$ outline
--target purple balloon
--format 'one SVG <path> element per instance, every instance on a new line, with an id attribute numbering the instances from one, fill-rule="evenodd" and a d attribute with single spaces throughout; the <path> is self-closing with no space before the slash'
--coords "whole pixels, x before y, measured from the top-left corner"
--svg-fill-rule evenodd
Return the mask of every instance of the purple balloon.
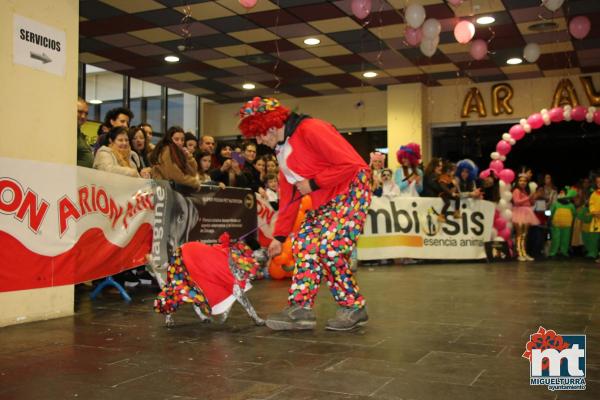
<path id="1" fill-rule="evenodd" d="M 497 143 L 496 150 L 499 154 L 505 156 L 510 152 L 511 148 L 511 147 L 510 143 L 509 143 L 504 140 L 502 140 Z"/>
<path id="2" fill-rule="evenodd" d="M 502 161 L 498 160 L 494 160 L 490 162 L 489 168 L 493 170 L 497 173 L 498 173 L 504 169 L 504 165 Z"/>
<path id="3" fill-rule="evenodd" d="M 502 181 L 508 184 L 512 183 L 514 181 L 515 177 L 515 172 L 510 169 L 504 169 L 499 172 L 499 176 Z"/>
<path id="4" fill-rule="evenodd" d="M 571 113 L 571 116 L 573 120 L 577 121 L 581 121 L 585 120 L 587 112 L 587 108 L 582 106 L 577 106 L 575 107 L 574 107 Z"/>
<path id="5" fill-rule="evenodd" d="M 531 127 L 533 129 L 537 129 L 541 128 L 544 124 L 544 122 L 541 114 L 539 113 L 534 113 L 528 117 L 527 121 Z"/>
<path id="6" fill-rule="evenodd" d="M 407 25 L 405 32 L 405 38 L 408 44 L 412 46 L 416 46 L 419 45 L 422 39 L 422 32 L 420 28 L 413 28 Z"/>
<path id="7" fill-rule="evenodd" d="M 589 33 L 591 28 L 591 22 L 587 16 L 577 16 L 572 19 L 569 23 L 569 31 L 574 38 L 578 39 L 582 39 L 586 37 Z"/>
<path id="8" fill-rule="evenodd" d="M 526 132 L 525 132 L 523 128 L 520 124 L 516 124 L 511 127 L 509 131 L 510 136 L 516 141 L 520 140 L 524 137 Z"/>
<path id="9" fill-rule="evenodd" d="M 562 122 L 564 118 L 563 112 L 563 108 L 561 107 L 555 107 L 557 108 L 552 108 L 549 112 L 549 116 L 551 121 L 555 123 Z"/>
<path id="10" fill-rule="evenodd" d="M 372 5 L 370 0 L 352 0 L 351 7 L 353 13 L 357 18 L 362 20 L 364 19 L 370 14 Z"/>
<path id="11" fill-rule="evenodd" d="M 471 42 L 471 44 L 470 53 L 474 60 L 482 60 L 487 55 L 488 49 L 487 42 L 481 39 L 478 39 Z"/>

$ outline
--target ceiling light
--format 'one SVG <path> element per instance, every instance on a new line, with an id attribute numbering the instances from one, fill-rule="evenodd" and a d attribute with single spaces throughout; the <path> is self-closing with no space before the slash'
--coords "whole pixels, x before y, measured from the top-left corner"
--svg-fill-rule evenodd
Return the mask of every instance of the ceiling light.
<path id="1" fill-rule="evenodd" d="M 173 55 L 169 55 L 164 57 L 164 60 L 171 63 L 179 62 L 179 57 Z"/>
<path id="2" fill-rule="evenodd" d="M 515 57 L 507 60 L 506 63 L 510 65 L 517 65 L 522 63 L 524 61 L 521 58 Z"/>
<path id="3" fill-rule="evenodd" d="M 375 72 L 371 71 L 368 71 L 363 73 L 363 77 L 368 78 L 373 78 L 379 75 Z"/>
<path id="4" fill-rule="evenodd" d="M 480 25 L 487 25 L 492 23 L 495 22 L 495 18 L 492 16 L 483 16 L 478 18 L 477 18 L 476 22 Z"/>
<path id="5" fill-rule="evenodd" d="M 103 102 L 102 100 L 96 99 L 91 99 L 93 100 L 89 100 L 88 103 L 93 104 L 102 104 Z"/>
<path id="6" fill-rule="evenodd" d="M 304 40 L 304 44 L 311 46 L 317 45 L 321 43 L 320 39 L 311 37 Z"/>
<path id="7" fill-rule="evenodd" d="M 255 89 L 256 86 L 252 83 L 244 83 L 242 87 L 243 87 L 243 89 L 247 90 L 251 90 Z"/>

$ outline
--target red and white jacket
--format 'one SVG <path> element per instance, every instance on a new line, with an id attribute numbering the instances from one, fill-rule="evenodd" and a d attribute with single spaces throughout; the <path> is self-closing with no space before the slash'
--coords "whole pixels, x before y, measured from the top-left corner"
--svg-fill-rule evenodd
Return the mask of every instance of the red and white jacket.
<path id="1" fill-rule="evenodd" d="M 293 184 L 306 178 L 310 181 L 314 191 L 310 193 L 313 210 L 327 203 L 341 193 L 348 191 L 351 182 L 361 170 L 369 171 L 367 164 L 355 150 L 330 123 L 317 119 L 291 114 L 285 126 L 286 137 L 284 143 L 276 146 L 277 158 L 280 166 L 279 179 L 279 212 L 275 226 L 273 236 L 280 241 L 290 234 L 299 209 L 301 195 Z"/>

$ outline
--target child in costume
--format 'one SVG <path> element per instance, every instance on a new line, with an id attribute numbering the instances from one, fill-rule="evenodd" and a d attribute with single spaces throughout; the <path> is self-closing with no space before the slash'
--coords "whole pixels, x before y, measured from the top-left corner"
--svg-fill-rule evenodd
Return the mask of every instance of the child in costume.
<path id="1" fill-rule="evenodd" d="M 576 218 L 581 221 L 581 230 L 582 240 L 585 251 L 585 258 L 596 259 L 598 256 L 598 237 L 599 235 L 591 230 L 592 225 L 593 217 L 589 209 L 589 205 L 585 204 L 578 209 Z"/>
<path id="2" fill-rule="evenodd" d="M 572 201 L 576 197 L 577 193 L 574 189 L 569 188 L 565 191 L 560 193 L 556 201 L 551 204 L 551 246 L 549 256 L 554 257 L 559 254 L 565 257 L 569 257 L 569 250 L 573 224 L 576 212 L 575 206 Z"/>
<path id="3" fill-rule="evenodd" d="M 292 249 L 295 266 L 288 298 L 288 307 L 281 312 L 268 317 L 266 325 L 273 330 L 289 330 L 314 329 L 316 322 L 313 307 L 319 285 L 324 278 L 339 307 L 335 317 L 327 322 L 326 330 L 349 330 L 365 324 L 368 319 L 364 299 L 349 266 L 350 256 L 364 225 L 371 198 L 371 188 L 369 184 L 370 169 L 360 156 L 332 125 L 324 121 L 291 112 L 276 99 L 256 97 L 241 107 L 239 129 L 246 138 L 256 137 L 256 142 L 274 148 L 279 162 L 280 206 L 273 234 L 274 238 L 269 246 L 269 256 L 278 255 L 287 236 L 291 235 Z M 300 204 L 300 197 L 310 194 L 312 205 L 298 231 L 291 232 Z"/>
<path id="4" fill-rule="evenodd" d="M 409 143 L 406 145 L 400 147 L 396 154 L 398 162 L 400 165 L 394 175 L 394 180 L 400 191 L 400 195 L 406 197 L 418 197 L 423 189 L 423 171 L 418 167 L 421 159 L 420 145 L 416 143 Z"/>
<path id="5" fill-rule="evenodd" d="M 400 196 L 400 190 L 399 188 L 392 178 L 392 170 L 388 168 L 384 168 L 381 174 L 382 184 L 381 183 L 382 192 L 382 196 L 387 197 L 395 197 Z"/>
<path id="6" fill-rule="evenodd" d="M 520 174 L 517 182 L 513 190 L 512 197 L 513 206 L 512 213 L 512 220 L 515 231 L 515 245 L 519 261 L 532 261 L 535 260 L 526 253 L 526 241 L 530 225 L 539 225 L 539 220 L 535 215 L 532 207 L 537 195 L 535 193 L 530 195 L 528 186 L 529 182 L 527 175 L 523 173 Z"/>
<path id="7" fill-rule="evenodd" d="M 459 160 L 456 166 L 456 171 L 455 173 L 458 185 L 458 190 L 461 198 L 482 198 L 482 192 L 477 188 L 476 181 L 479 171 L 477 165 L 470 159 Z"/>

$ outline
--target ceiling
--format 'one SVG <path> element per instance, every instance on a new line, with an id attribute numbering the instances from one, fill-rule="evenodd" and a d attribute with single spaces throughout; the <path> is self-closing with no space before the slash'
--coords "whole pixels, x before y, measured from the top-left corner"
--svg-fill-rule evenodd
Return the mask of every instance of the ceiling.
<path id="1" fill-rule="evenodd" d="M 352 15 L 349 0 L 332 1 L 314 0 L 259 0 L 256 6 L 248 11 L 240 6 L 237 0 L 80 0 L 80 61 L 92 65 L 201 96 L 220 103 L 240 102 L 251 96 L 278 93 L 280 97 L 301 97 L 384 90 L 388 85 L 417 82 L 432 86 L 456 84 L 457 80 L 476 82 L 507 80 L 596 72 L 600 71 L 600 1 L 566 0 L 562 8 L 554 14 L 540 6 L 541 0 L 467 0 L 459 7 L 452 7 L 442 0 L 416 0 L 426 8 L 427 18 L 437 18 L 442 26 L 438 51 L 430 58 L 423 56 L 419 49 L 411 47 L 403 39 L 405 26 L 402 12 L 407 0 L 372 0 L 372 13 L 363 22 Z M 469 46 L 458 44 L 453 37 L 453 27 L 459 20 L 470 19 L 482 14 L 495 16 L 496 22 L 486 26 L 476 25 L 475 39 L 489 40 L 489 55 L 481 61 L 474 61 L 469 54 Z M 567 33 L 567 19 L 577 15 L 587 15 L 592 22 L 592 30 L 584 40 L 575 40 Z M 539 43 L 542 54 L 537 62 L 511 66 L 505 64 L 508 57 L 522 56 L 523 48 L 529 42 Z M 558 25 L 552 31 L 536 32 L 528 28 L 533 24 L 549 20 Z M 302 41 L 308 37 L 318 37 L 322 42 L 317 46 L 307 46 Z M 175 53 L 181 61 L 170 65 L 163 58 Z M 362 78 L 363 71 L 377 71 L 378 77 L 370 79 Z M 248 92 L 240 87 L 246 82 L 253 82 L 257 88 Z"/>

